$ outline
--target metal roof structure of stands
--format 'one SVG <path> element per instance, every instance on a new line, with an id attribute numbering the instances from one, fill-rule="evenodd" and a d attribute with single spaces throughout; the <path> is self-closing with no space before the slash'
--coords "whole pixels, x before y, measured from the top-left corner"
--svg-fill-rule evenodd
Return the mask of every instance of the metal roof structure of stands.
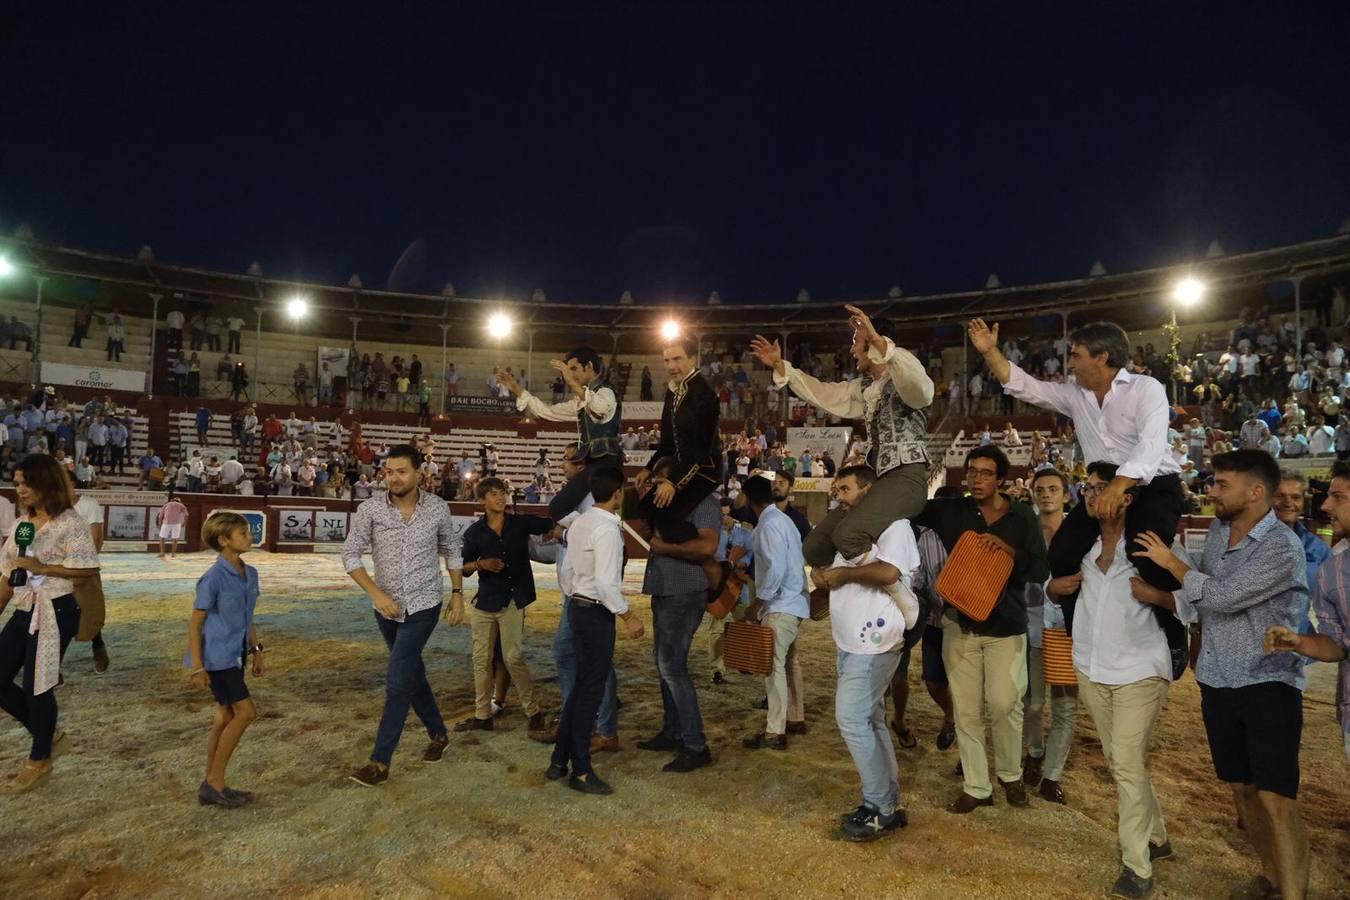
<path id="1" fill-rule="evenodd" d="M 382 337 L 381 330 L 418 343 L 419 326 L 480 327 L 489 313 L 503 311 L 515 316 L 519 328 L 536 330 L 543 344 L 602 334 L 639 337 L 654 347 L 660 323 L 671 316 L 704 339 L 761 332 L 802 336 L 847 327 L 843 303 L 852 302 L 873 316 L 889 318 L 899 340 L 960 339 L 960 322 L 977 315 L 1012 324 L 1011 333 L 1058 331 L 1069 319 L 1110 318 L 1128 329 L 1156 327 L 1171 311 L 1166 293 L 1181 276 L 1196 275 L 1209 285 L 1207 310 L 1178 312 L 1182 321 L 1232 318 L 1245 306 L 1292 308 L 1294 293 L 1282 303 L 1272 301 L 1266 288 L 1281 281 L 1293 281 L 1304 306 L 1329 297 L 1332 286 L 1350 281 L 1350 232 L 1326 238 L 1234 255 L 1217 255 L 1181 264 L 1028 285 L 1000 286 L 982 290 L 894 297 L 779 303 L 674 304 L 642 300 L 630 304 L 538 302 L 394 292 L 347 285 L 336 286 L 163 263 L 145 251 L 135 257 L 122 257 L 17 238 L 0 238 L 0 253 L 32 275 L 45 276 L 43 303 L 85 303 L 149 315 L 152 293 L 179 303 L 208 302 L 279 314 L 289 298 L 302 294 L 318 317 L 307 326 L 317 333 L 350 334 L 349 317 L 360 316 L 362 336 Z M 34 278 L 10 279 L 5 288 L 11 296 L 34 297 Z M 423 331 L 427 344 L 438 344 L 438 328 Z"/>

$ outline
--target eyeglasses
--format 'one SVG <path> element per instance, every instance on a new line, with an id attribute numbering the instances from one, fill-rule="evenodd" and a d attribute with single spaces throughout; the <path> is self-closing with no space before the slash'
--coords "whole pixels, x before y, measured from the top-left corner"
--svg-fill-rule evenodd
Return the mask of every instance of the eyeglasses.
<path id="1" fill-rule="evenodd" d="M 1083 486 L 1082 493 L 1086 496 L 1094 496 L 1103 492 L 1108 485 L 1104 483 L 1100 484 L 1094 484 L 1088 483 Z"/>
<path id="2" fill-rule="evenodd" d="M 998 477 L 996 470 L 991 470 L 979 468 L 971 468 L 967 470 L 967 477 L 973 479 L 994 479 Z"/>

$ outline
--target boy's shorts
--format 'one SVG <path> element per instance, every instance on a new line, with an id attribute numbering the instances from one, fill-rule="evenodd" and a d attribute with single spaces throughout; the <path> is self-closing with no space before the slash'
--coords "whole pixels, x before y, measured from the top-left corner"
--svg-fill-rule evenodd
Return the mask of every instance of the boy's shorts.
<path id="1" fill-rule="evenodd" d="M 207 670 L 212 693 L 217 703 L 222 706 L 228 706 L 250 698 L 250 694 L 245 682 L 243 668 L 235 667 L 224 670 Z"/>

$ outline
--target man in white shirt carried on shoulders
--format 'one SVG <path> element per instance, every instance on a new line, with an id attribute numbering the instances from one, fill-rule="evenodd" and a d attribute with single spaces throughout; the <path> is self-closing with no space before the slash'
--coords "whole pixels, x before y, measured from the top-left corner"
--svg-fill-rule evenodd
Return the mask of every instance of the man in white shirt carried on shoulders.
<path id="1" fill-rule="evenodd" d="M 998 348 L 998 324 L 991 327 L 979 318 L 969 322 L 970 345 L 982 354 L 989 369 L 1015 398 L 1071 417 L 1086 463 L 1105 461 L 1118 466 L 1118 472 L 1097 501 L 1101 519 L 1114 519 L 1124 508 L 1124 496 L 1131 487 L 1139 488 L 1126 516 L 1126 535 L 1131 551 L 1143 549 L 1137 535 L 1148 530 L 1168 544 L 1175 538 L 1185 503 L 1179 464 L 1169 449 L 1168 430 L 1170 409 L 1163 385 L 1152 377 L 1128 372 L 1130 353 L 1126 332 L 1113 322 L 1096 322 L 1079 327 L 1070 334 L 1069 366 L 1076 383 L 1055 384 L 1035 379 L 1006 359 Z M 1082 503 L 1069 514 L 1047 550 L 1052 577 L 1076 573 L 1098 534 L 1097 524 Z M 1175 677 L 1184 671 L 1187 661 L 1185 629 L 1175 617 L 1160 610 L 1156 615 L 1167 634 Z M 1142 556 L 1135 561 L 1143 580 L 1165 592 L 1181 587 L 1168 571 Z M 1074 601 L 1066 597 L 1063 604 L 1067 629 L 1073 634 Z"/>
<path id="2" fill-rule="evenodd" d="M 556 741 L 546 778 L 558 781 L 570 773 L 569 788 L 588 794 L 611 794 L 613 789 L 598 777 L 591 764 L 590 746 L 595 720 L 612 666 L 615 635 L 615 616 L 623 619 L 630 638 L 642 637 L 643 627 L 630 608 L 622 592 L 624 556 L 619 512 L 623 504 L 624 474 L 617 466 L 605 466 L 590 473 L 591 496 L 595 503 L 568 528 L 569 549 L 560 572 L 560 587 L 569 600 L 566 611 L 577 661 L 576 681 L 560 714 Z"/>
<path id="3" fill-rule="evenodd" d="M 1125 496 L 1125 507 L 1110 519 L 1100 516 L 1100 498 L 1117 474 L 1115 465 L 1097 460 L 1089 465 L 1084 504 L 1099 526 L 1099 536 L 1081 563 L 1079 573 L 1051 579 L 1046 590 L 1052 602 L 1079 591 L 1073 647 L 1073 661 L 1081 697 L 1094 721 L 1118 791 L 1118 838 L 1123 867 L 1110 896 L 1142 899 L 1153 889 L 1153 862 L 1172 855 L 1160 806 L 1146 766 L 1150 740 L 1173 676 L 1167 640 L 1149 608 L 1132 597 L 1131 580 L 1138 577 L 1135 558 L 1126 555 L 1125 512 L 1134 500 L 1132 493 Z"/>

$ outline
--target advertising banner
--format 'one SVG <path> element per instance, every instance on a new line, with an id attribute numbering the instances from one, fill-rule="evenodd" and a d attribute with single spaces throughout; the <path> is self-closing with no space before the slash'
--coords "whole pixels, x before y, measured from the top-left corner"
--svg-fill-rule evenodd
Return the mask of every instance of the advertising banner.
<path id="1" fill-rule="evenodd" d="M 247 510 L 223 508 L 214 508 L 208 513 L 207 518 L 219 512 L 230 512 L 241 516 L 248 522 L 254 546 L 263 546 L 266 536 L 266 514 L 260 510 Z"/>
<path id="2" fill-rule="evenodd" d="M 278 542 L 313 543 L 314 523 L 316 510 L 312 508 L 299 509 L 295 508 L 283 508 L 278 510 L 279 535 Z"/>
<path id="3" fill-rule="evenodd" d="M 69 385 L 104 390 L 130 391 L 139 393 L 146 391 L 146 372 L 142 371 L 102 366 L 83 366 L 43 361 L 41 365 L 41 380 L 46 383 L 58 385 Z"/>
<path id="4" fill-rule="evenodd" d="M 321 510 L 316 513 L 316 524 L 314 530 L 314 542 L 319 543 L 341 543 L 345 541 L 349 524 L 349 514 L 345 512 L 333 512 Z"/>
<path id="5" fill-rule="evenodd" d="M 147 506 L 125 506 L 115 505 L 106 507 L 105 516 L 105 537 L 110 540 L 126 540 L 137 541 L 146 540 Z"/>
<path id="6" fill-rule="evenodd" d="M 837 465 L 841 464 L 846 455 L 853 428 L 846 426 L 834 427 L 788 427 L 785 445 L 787 450 L 799 458 L 805 449 L 810 449 L 817 458 L 823 451 L 828 449 Z"/>

